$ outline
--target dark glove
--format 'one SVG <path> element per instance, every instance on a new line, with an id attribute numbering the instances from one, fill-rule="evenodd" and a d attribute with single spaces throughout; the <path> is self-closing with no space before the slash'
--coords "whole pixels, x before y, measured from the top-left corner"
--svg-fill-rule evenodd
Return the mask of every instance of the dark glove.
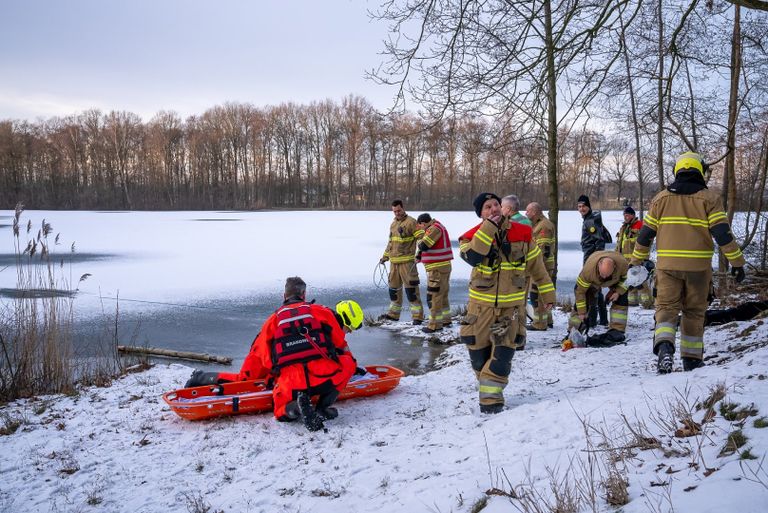
<path id="1" fill-rule="evenodd" d="M 416 253 L 415 257 L 415 261 L 418 263 L 420 263 L 421 262 L 422 252 L 420 251 Z"/>
<path id="2" fill-rule="evenodd" d="M 382 257 L 381 259 L 380 257 L 379 263 L 380 265 L 385 263 L 388 259 L 388 257 Z"/>
<path id="3" fill-rule="evenodd" d="M 548 259 L 551 255 L 551 250 L 549 246 L 546 246 L 543 252 L 544 259 Z"/>
<path id="4" fill-rule="evenodd" d="M 493 265 L 493 264 L 496 260 L 498 256 L 498 251 L 495 246 L 491 246 L 491 247 L 487 256 L 487 258 L 490 264 L 488 265 Z"/>
<path id="5" fill-rule="evenodd" d="M 731 270 L 731 275 L 735 277 L 736 284 L 737 283 L 741 283 L 745 278 L 745 274 L 744 270 L 742 266 L 738 267 L 732 267 Z"/>
<path id="6" fill-rule="evenodd" d="M 364 376 L 363 375 L 367 374 L 367 370 L 364 368 L 357 366 L 354 373 L 356 375 Z"/>

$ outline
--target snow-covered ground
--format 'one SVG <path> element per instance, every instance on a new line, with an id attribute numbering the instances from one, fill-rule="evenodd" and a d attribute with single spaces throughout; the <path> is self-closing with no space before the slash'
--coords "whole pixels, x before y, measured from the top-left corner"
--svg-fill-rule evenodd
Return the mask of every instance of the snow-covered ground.
<path id="1" fill-rule="evenodd" d="M 507 410 L 493 417 L 478 413 L 476 383 L 463 346 L 452 346 L 445 352 L 442 368 L 426 375 L 406 377 L 391 394 L 339 403 L 340 417 L 327 423 L 327 432 L 309 433 L 303 426 L 276 422 L 269 413 L 191 422 L 177 417 L 161 400 L 162 393 L 182 386 L 192 369 L 178 364 L 156 366 L 145 372 L 124 377 L 107 388 L 86 388 L 73 397 L 43 397 L 9 404 L 0 409 L 1 429 L 15 420 L 21 424 L 13 434 L 0 437 L 0 512 L 78 511 L 139 512 L 314 512 L 369 511 L 460 512 L 557 511 L 541 507 L 546 499 L 553 505 L 552 482 L 561 495 L 569 489 L 595 487 L 595 506 L 583 502 L 577 511 L 762 513 L 768 508 L 768 476 L 765 459 L 768 430 L 755 427 L 754 420 L 768 416 L 768 327 L 759 319 L 706 330 L 708 366 L 693 372 L 657 376 L 651 349 L 652 312 L 632 307 L 626 347 L 561 351 L 554 346 L 567 321 L 558 311 L 555 332 L 530 333 L 527 349 L 514 355 L 510 386 L 505 391 Z M 726 398 L 714 406 L 715 416 L 696 437 L 674 437 L 687 410 L 700 423 L 706 411 L 695 406 L 723 385 Z M 628 482 L 629 503 L 617 510 L 607 504 L 602 484 L 611 468 Z M 746 445 L 730 456 L 718 456 L 729 434 L 738 429 L 747 437 Z M 757 412 L 743 420 L 725 420 L 719 407 L 726 401 Z M 656 449 L 636 448 L 641 438 L 658 441 Z M 759 459 L 739 459 L 746 449 Z M 628 436 L 629 427 L 637 431 L 637 437 Z"/>

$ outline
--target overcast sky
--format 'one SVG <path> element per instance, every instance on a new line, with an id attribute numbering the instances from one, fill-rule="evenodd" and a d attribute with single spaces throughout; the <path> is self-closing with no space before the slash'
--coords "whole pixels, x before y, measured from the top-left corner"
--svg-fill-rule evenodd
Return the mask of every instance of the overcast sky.
<path id="1" fill-rule="evenodd" d="M 160 110 L 175 110 L 183 116 L 199 113 L 225 101 L 249 102 L 261 107 L 286 102 L 307 103 L 328 98 L 338 100 L 351 93 L 365 96 L 379 109 L 390 107 L 394 90 L 364 79 L 364 72 L 379 65 L 386 31 L 384 24 L 368 20 L 367 9 L 378 7 L 376 1 L 357 0 L 0 0 L 0 119 L 29 119 L 77 113 L 89 108 L 133 111 L 147 120 Z"/>

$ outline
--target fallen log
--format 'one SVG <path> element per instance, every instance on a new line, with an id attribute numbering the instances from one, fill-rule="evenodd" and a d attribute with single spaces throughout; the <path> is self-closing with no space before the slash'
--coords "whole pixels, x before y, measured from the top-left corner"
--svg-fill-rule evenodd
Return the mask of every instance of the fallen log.
<path id="1" fill-rule="evenodd" d="M 193 352 L 172 350 L 159 348 L 132 346 L 127 346 L 117 345 L 118 352 L 122 353 L 141 354 L 174 358 L 211 362 L 229 365 L 232 363 L 232 358 L 223 356 L 211 355 L 204 353 L 197 353 Z"/>

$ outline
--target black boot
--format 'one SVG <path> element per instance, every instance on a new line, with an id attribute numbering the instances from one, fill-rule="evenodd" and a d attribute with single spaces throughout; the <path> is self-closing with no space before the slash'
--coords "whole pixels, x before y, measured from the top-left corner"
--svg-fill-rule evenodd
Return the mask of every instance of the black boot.
<path id="1" fill-rule="evenodd" d="M 702 360 L 696 358 L 682 357 L 683 371 L 691 371 L 697 368 L 705 366 Z"/>
<path id="2" fill-rule="evenodd" d="M 661 342 L 657 347 L 657 353 L 658 357 L 657 370 L 658 374 L 664 374 L 671 373 L 673 369 L 674 353 L 674 346 L 669 342 Z"/>
<path id="3" fill-rule="evenodd" d="M 205 372 L 199 369 L 194 371 L 186 383 L 184 388 L 194 387 L 208 385 L 214 385 L 219 384 L 218 376 L 218 372 Z"/>
<path id="4" fill-rule="evenodd" d="M 504 407 L 504 403 L 496 403 L 492 404 L 480 404 L 480 412 L 484 414 L 497 414 L 503 411 Z"/>
<path id="5" fill-rule="evenodd" d="M 308 430 L 314 432 L 324 428 L 323 420 L 316 412 L 311 403 L 309 394 L 305 392 L 298 392 L 296 396 L 296 401 L 303 423 Z"/>
<path id="6" fill-rule="evenodd" d="M 331 406 L 337 399 L 339 395 L 338 390 L 334 389 L 332 391 L 320 396 L 316 406 L 316 411 L 323 420 L 330 420 L 338 417 L 338 410 Z"/>
<path id="7" fill-rule="evenodd" d="M 285 410 L 285 414 L 276 419 L 280 422 L 292 422 L 296 420 L 300 417 L 300 412 L 296 401 L 290 401 L 286 406 Z"/>

